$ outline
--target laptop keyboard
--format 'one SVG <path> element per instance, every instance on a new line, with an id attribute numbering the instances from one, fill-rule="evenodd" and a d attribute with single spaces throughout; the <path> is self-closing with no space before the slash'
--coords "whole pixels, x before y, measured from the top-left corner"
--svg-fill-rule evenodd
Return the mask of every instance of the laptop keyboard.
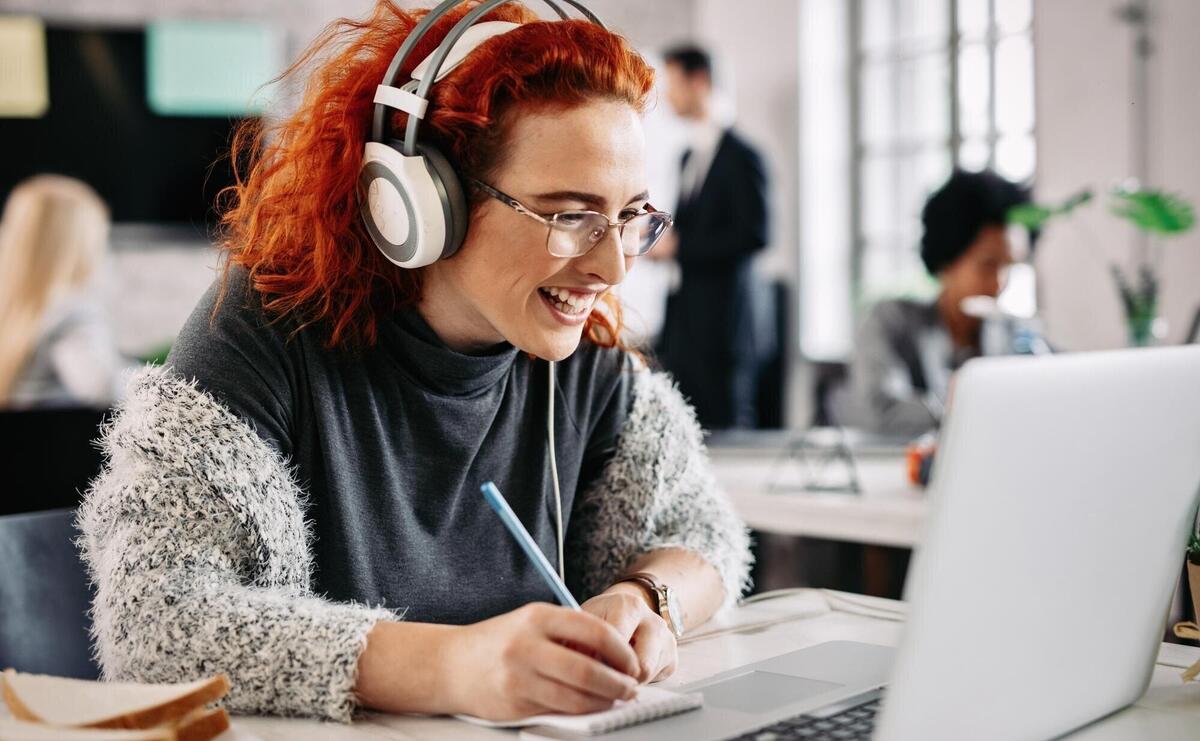
<path id="1" fill-rule="evenodd" d="M 828 715 L 801 714 L 739 736 L 729 741 L 788 741 L 797 739 L 812 740 L 856 740 L 869 741 L 874 728 L 876 714 L 880 708 L 881 698 L 876 691 L 871 699 Z"/>

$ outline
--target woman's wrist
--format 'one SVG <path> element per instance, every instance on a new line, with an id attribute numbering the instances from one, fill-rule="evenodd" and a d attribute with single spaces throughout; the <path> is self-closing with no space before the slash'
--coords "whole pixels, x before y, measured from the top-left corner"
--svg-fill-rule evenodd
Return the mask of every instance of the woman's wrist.
<path id="1" fill-rule="evenodd" d="M 656 614 L 658 613 L 658 603 L 656 597 L 651 592 L 649 588 L 640 582 L 632 581 L 618 581 L 606 589 L 603 593 L 629 594 L 637 597 L 650 608 L 650 610 Z"/>
<path id="2" fill-rule="evenodd" d="M 379 621 L 368 634 L 366 647 L 359 658 L 355 692 L 361 705 L 374 709 L 394 713 L 410 712 L 436 714 L 459 712 L 454 705 L 452 648 L 462 629 L 458 626 L 390 621 Z"/>

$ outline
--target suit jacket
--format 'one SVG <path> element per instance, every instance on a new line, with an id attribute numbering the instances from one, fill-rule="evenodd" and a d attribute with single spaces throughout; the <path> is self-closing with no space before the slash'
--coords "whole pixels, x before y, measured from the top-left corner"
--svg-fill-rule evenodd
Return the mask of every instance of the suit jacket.
<path id="1" fill-rule="evenodd" d="M 727 366 L 755 361 L 753 294 L 751 260 L 754 254 L 767 244 L 769 229 L 766 174 L 760 155 L 735 133 L 727 130 L 722 136 L 705 179 L 677 208 L 674 228 L 679 240 L 677 259 L 681 269 L 681 286 L 668 300 L 660 350 L 667 369 L 695 360 Z"/>

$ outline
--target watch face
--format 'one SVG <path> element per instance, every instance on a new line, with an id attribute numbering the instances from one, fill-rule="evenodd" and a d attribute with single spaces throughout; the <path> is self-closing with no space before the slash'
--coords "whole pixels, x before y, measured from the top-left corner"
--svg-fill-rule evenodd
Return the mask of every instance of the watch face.
<path id="1" fill-rule="evenodd" d="M 666 592 L 666 597 L 668 612 L 667 618 L 673 633 L 677 637 L 683 637 L 684 628 L 681 611 L 673 591 L 669 589 Z"/>

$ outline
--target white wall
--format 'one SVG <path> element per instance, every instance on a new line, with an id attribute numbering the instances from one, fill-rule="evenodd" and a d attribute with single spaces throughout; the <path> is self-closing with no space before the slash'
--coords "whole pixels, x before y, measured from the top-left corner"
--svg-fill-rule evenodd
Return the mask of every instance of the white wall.
<path id="1" fill-rule="evenodd" d="M 750 13 L 748 6 L 721 0 L 693 0 L 693 27 L 697 41 L 714 51 L 721 75 L 729 80 L 736 113 L 735 127 L 758 147 L 769 167 L 772 224 L 770 245 L 760 264 L 765 272 L 794 279 L 797 270 L 799 159 L 799 3 L 795 0 L 756 0 Z"/>
<path id="2" fill-rule="evenodd" d="M 1157 0 L 1156 36 L 1159 49 L 1151 65 L 1153 117 L 1157 124 L 1152 133 L 1151 177 L 1165 188 L 1183 193 L 1200 209 L 1200 90 L 1196 76 L 1200 69 L 1200 4 L 1194 0 Z M 1182 341 L 1200 304 L 1200 227 L 1166 247 L 1164 311 L 1170 323 L 1168 339 Z"/>
<path id="3" fill-rule="evenodd" d="M 1034 21 L 1038 124 L 1038 198 L 1055 200 L 1088 185 L 1104 190 L 1135 173 L 1134 142 L 1133 32 L 1116 17 L 1115 4 L 1090 0 L 1036 1 Z M 1124 346 L 1126 337 L 1118 296 L 1107 266 L 1111 261 L 1131 266 L 1134 252 L 1134 230 L 1109 214 L 1103 198 L 1067 221 L 1051 225 L 1039 246 L 1038 260 L 1044 313 L 1051 339 L 1067 349 L 1092 349 Z M 1150 62 L 1150 117 L 1149 184 L 1200 201 L 1200 99 L 1194 74 L 1200 69 L 1200 4 L 1192 0 L 1150 0 L 1154 52 Z M 1169 323 L 1169 341 L 1180 341 L 1200 303 L 1200 230 L 1167 243 L 1162 308 Z"/>

